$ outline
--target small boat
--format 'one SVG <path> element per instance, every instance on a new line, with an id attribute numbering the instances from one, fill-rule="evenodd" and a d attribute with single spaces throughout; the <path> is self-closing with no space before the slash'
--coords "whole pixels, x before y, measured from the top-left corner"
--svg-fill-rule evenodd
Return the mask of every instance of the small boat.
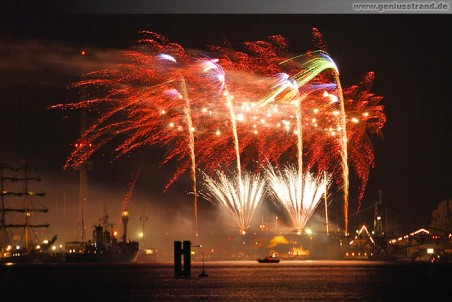
<path id="1" fill-rule="evenodd" d="M 256 260 L 260 263 L 279 263 L 280 261 L 281 260 L 274 256 L 268 256 L 262 259 L 260 258 Z"/>

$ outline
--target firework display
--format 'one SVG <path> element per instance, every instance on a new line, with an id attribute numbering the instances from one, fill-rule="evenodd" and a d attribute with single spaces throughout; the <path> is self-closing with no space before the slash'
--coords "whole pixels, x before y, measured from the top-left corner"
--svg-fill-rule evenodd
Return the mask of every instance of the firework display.
<path id="1" fill-rule="evenodd" d="M 238 174 L 230 178 L 223 171 L 216 171 L 217 180 L 204 173 L 205 183 L 209 191 L 207 194 L 203 194 L 208 200 L 220 202 L 231 213 L 238 225 L 240 233 L 244 235 L 251 222 L 254 212 L 261 202 L 264 195 L 264 182 L 258 174 L 245 173 L 239 176 Z"/>
<path id="2" fill-rule="evenodd" d="M 119 157 L 143 146 L 159 145 L 168 149 L 161 163 L 177 162 L 177 168 L 167 185 L 165 191 L 188 170 L 192 178 L 195 214 L 197 226 L 197 169 L 203 170 L 205 183 L 212 197 L 228 208 L 238 223 L 241 232 L 245 232 L 254 212 L 264 196 L 263 181 L 259 175 L 263 163 L 269 162 L 279 166 L 282 161 L 292 161 L 298 164 L 279 171 L 269 166 L 264 171 L 276 195 L 284 207 L 299 207 L 292 221 L 297 230 L 302 229 L 313 210 L 318 196 L 326 191 L 331 178 L 344 193 L 345 232 L 347 228 L 349 164 L 359 178 L 358 201 L 363 197 L 370 169 L 374 163 L 374 154 L 369 134 L 380 134 L 385 122 L 381 98 L 369 92 L 375 74 L 371 71 L 360 84 L 342 90 L 337 67 L 326 51 L 326 44 L 318 31 L 314 29 L 314 43 L 317 49 L 298 56 L 289 56 L 288 42 L 283 36 L 271 36 L 264 41 L 244 42 L 238 50 L 213 45 L 206 51 L 188 50 L 156 33 L 142 31 L 143 37 L 135 49 L 125 51 L 123 61 L 110 69 L 94 71 L 72 87 L 85 89 L 85 98 L 72 103 L 53 106 L 67 109 L 88 108 L 101 114 L 80 138 L 80 142 L 91 144 L 91 149 L 75 148 L 67 160 L 66 167 L 78 165 L 115 137 L 124 138 L 114 150 L 115 157 Z M 297 191 L 293 197 L 281 198 L 284 193 L 276 188 Z M 228 178 L 225 171 L 235 170 L 233 177 Z M 329 174 L 327 178 L 315 177 L 325 173 Z"/>
<path id="3" fill-rule="evenodd" d="M 312 174 L 308 172 L 299 175 L 297 167 L 291 166 L 287 166 L 282 169 L 275 170 L 270 164 L 266 169 L 268 181 L 272 190 L 272 194 L 277 203 L 281 205 L 286 210 L 290 217 L 297 233 L 300 235 L 306 223 L 312 215 L 320 202 L 322 196 L 326 193 L 329 182 L 329 177 L 325 176 L 320 176 L 316 177 Z"/>

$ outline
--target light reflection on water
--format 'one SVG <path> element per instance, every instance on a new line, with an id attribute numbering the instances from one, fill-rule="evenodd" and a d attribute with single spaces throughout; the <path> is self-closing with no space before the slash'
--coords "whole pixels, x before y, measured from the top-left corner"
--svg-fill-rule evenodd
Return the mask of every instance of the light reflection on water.
<path id="1" fill-rule="evenodd" d="M 12 265 L 0 267 L 1 286 L 2 292 L 18 299 L 32 298 L 38 296 L 45 296 L 51 300 L 57 298 L 62 301 L 129 301 L 298 301 L 308 300 L 329 301 L 446 301 L 452 293 L 450 282 L 452 268 L 451 264 L 370 262 L 358 261 L 282 261 L 278 264 L 274 263 L 261 264 L 256 261 L 229 261 L 225 262 L 205 262 L 206 279 L 198 277 L 202 270 L 201 263 L 193 263 L 191 278 L 175 278 L 172 263 L 134 264 L 109 265 L 103 264 Z"/>

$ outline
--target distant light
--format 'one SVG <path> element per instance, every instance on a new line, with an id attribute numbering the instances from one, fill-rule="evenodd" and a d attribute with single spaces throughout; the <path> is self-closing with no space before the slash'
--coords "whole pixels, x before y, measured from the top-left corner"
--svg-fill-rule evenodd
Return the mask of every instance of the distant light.
<path id="1" fill-rule="evenodd" d="M 312 230 L 310 228 L 306 228 L 306 234 L 311 235 L 312 234 Z"/>
<path id="2" fill-rule="evenodd" d="M 432 248 L 428 248 L 427 250 L 427 254 L 434 254 L 434 249 Z"/>
<path id="3" fill-rule="evenodd" d="M 41 248 L 39 244 L 38 246 L 37 244 L 36 249 L 40 249 Z"/>
<path id="4" fill-rule="evenodd" d="M 86 55 L 86 51 L 84 50 L 82 50 L 81 53 L 81 55 L 85 56 Z"/>
<path id="5" fill-rule="evenodd" d="M 377 220 L 381 220 L 381 216 L 377 216 Z"/>
<path id="6" fill-rule="evenodd" d="M 44 240 L 43 243 L 44 244 L 48 244 L 49 241 L 48 240 Z"/>
<path id="7" fill-rule="evenodd" d="M 55 251 L 56 250 L 56 246 L 52 246 L 52 250 Z"/>

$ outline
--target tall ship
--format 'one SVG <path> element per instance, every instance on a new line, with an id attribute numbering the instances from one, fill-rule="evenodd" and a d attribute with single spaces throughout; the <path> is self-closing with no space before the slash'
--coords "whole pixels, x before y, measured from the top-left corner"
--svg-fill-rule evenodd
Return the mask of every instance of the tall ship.
<path id="1" fill-rule="evenodd" d="M 39 214 L 47 213 L 48 209 L 44 205 L 36 206 L 36 199 L 44 197 L 45 193 L 32 191 L 29 184 L 33 181 L 40 181 L 41 179 L 37 177 L 32 177 L 32 173 L 36 168 L 29 167 L 25 160 L 20 168 L 14 168 L 8 164 L 0 163 L 0 189 L 1 207 L 0 211 L 1 217 L 0 225 L 1 231 L 0 235 L 1 239 L 0 243 L 1 247 L 0 263 L 12 262 L 13 263 L 35 263 L 52 261 L 55 255 L 50 248 L 57 239 L 56 234 L 49 240 L 43 240 L 39 238 L 39 230 L 48 228 L 50 224 L 44 223 L 38 223 L 39 219 Z M 15 176 L 16 172 L 22 176 Z"/>

